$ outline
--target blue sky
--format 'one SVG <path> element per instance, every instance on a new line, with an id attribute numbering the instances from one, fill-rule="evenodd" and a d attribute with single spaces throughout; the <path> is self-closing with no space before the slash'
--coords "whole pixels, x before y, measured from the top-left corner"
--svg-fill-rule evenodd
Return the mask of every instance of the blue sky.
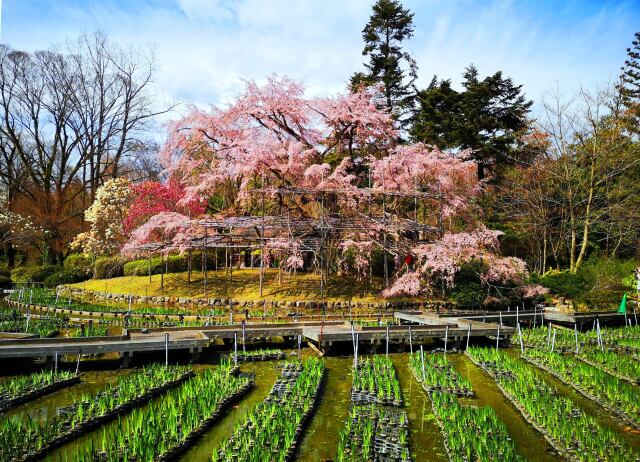
<path id="1" fill-rule="evenodd" d="M 2 7 L 2 41 L 17 49 L 30 50 L 46 48 L 100 28 L 121 43 L 155 50 L 157 61 L 155 91 L 166 101 L 204 105 L 228 102 L 241 90 L 243 78 L 260 80 L 273 73 L 288 75 L 303 82 L 311 95 L 331 94 L 343 90 L 350 75 L 363 66 L 361 31 L 370 14 L 371 0 L 0 0 Z M 415 13 L 415 37 L 406 45 L 419 64 L 419 84 L 426 86 L 434 74 L 458 82 L 465 67 L 474 62 L 482 75 L 501 70 L 523 85 L 528 97 L 537 101 L 554 86 L 569 94 L 581 86 L 593 89 L 616 77 L 634 33 L 640 29 L 640 0 L 619 1 L 429 0 L 405 0 L 403 4 Z"/>

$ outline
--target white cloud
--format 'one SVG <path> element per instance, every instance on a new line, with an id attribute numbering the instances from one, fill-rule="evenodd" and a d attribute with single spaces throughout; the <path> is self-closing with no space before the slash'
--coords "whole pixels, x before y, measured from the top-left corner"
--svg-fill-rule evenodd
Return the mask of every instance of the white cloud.
<path id="1" fill-rule="evenodd" d="M 242 79 L 262 80 L 273 73 L 285 74 L 304 83 L 311 95 L 326 94 L 344 90 L 350 75 L 363 66 L 361 29 L 369 18 L 372 0 L 127 0 L 109 0 L 79 3 L 68 0 L 23 0 L 27 3 L 51 1 L 50 14 L 35 17 L 27 8 L 14 3 L 12 11 L 22 13 L 23 17 L 5 17 L 5 39 L 15 48 L 36 49 L 97 29 L 103 29 L 118 41 L 139 46 L 154 46 L 158 62 L 155 85 L 162 98 L 202 105 L 229 102 L 243 87 Z M 631 3 L 602 8 L 591 15 L 583 15 L 570 21 L 564 17 L 572 6 L 541 12 L 523 7 L 525 3 L 496 0 L 492 3 L 449 0 L 405 0 L 406 5 L 415 12 L 416 34 L 408 46 L 418 62 L 420 85 L 427 85 L 434 73 L 457 82 L 465 66 L 475 62 L 482 75 L 501 70 L 523 85 L 529 97 L 539 99 L 544 91 L 557 81 L 564 88 L 576 88 L 580 82 L 591 87 L 614 75 L 624 59 L 624 51 L 632 37 L 638 13 Z"/>

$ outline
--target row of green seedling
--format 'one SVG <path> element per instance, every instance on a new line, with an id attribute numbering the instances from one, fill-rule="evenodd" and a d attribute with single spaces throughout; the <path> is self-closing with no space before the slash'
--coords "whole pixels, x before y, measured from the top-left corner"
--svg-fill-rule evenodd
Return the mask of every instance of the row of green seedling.
<path id="1" fill-rule="evenodd" d="M 471 360 L 493 377 L 501 391 L 531 425 L 539 431 L 556 450 L 568 460 L 586 462 L 606 461 L 611 462 L 625 462 L 637 460 L 638 455 L 610 429 L 603 427 L 592 417 L 587 414 L 571 399 L 558 393 L 533 366 L 503 351 L 487 348 L 470 348 L 466 353 Z"/>
<path id="2" fill-rule="evenodd" d="M 472 396 L 474 395 L 470 382 L 459 375 L 454 369 L 451 364 L 444 355 L 440 354 L 432 353 L 422 355 L 421 352 L 410 355 L 409 365 L 417 380 L 428 393 L 433 392 L 440 392 L 462 396 Z"/>
<path id="3" fill-rule="evenodd" d="M 627 328 L 609 329 L 603 329 L 603 342 L 607 345 L 604 349 L 598 346 L 596 334 L 592 331 L 585 333 L 578 333 L 578 348 L 576 348 L 576 332 L 563 329 L 556 330 L 552 335 L 548 328 L 527 329 L 523 334 L 528 347 L 543 350 L 552 350 L 556 352 L 577 354 L 578 358 L 585 362 L 594 366 L 603 368 L 607 373 L 632 383 L 638 383 L 640 379 L 640 363 L 631 355 L 610 347 L 613 343 L 605 340 L 615 332 L 637 330 L 636 326 Z"/>
<path id="4" fill-rule="evenodd" d="M 504 424 L 498 417 L 495 411 L 489 406 L 478 407 L 471 405 L 462 405 L 457 396 L 473 396 L 470 383 L 459 375 L 444 355 L 415 353 L 410 358 L 410 368 L 415 378 L 427 392 L 438 424 L 442 432 L 448 457 L 451 462 L 492 461 L 511 461 L 522 462 L 526 460 L 518 454 Z"/>
<path id="5" fill-rule="evenodd" d="M 595 367 L 601 368 L 611 375 L 634 384 L 640 383 L 640 362 L 631 355 L 619 352 L 609 350 L 605 351 L 595 348 L 592 348 L 579 351 L 577 357 L 581 360 Z"/>
<path id="6" fill-rule="evenodd" d="M 402 397 L 399 383 L 397 379 L 394 367 L 390 359 L 386 356 L 359 357 L 358 362 L 353 371 L 352 388 L 352 402 L 359 404 L 374 404 L 402 406 Z"/>
<path id="7" fill-rule="evenodd" d="M 237 356 L 237 360 L 240 362 L 264 361 L 271 360 L 280 360 L 285 358 L 285 354 L 282 350 L 278 349 L 260 349 L 256 350 L 238 351 Z M 235 359 L 235 354 L 231 354 L 231 360 Z"/>
<path id="8" fill-rule="evenodd" d="M 194 373 L 188 368 L 180 366 L 153 365 L 118 379 L 117 383 L 106 387 L 104 391 L 94 395 L 83 395 L 70 406 L 59 410 L 58 414 L 45 420 L 33 419 L 29 416 L 15 416 L 0 421 L 0 461 L 15 461 L 34 460 L 40 458 L 48 451 L 117 416 L 145 402 L 164 391 L 181 383 Z"/>
<path id="9" fill-rule="evenodd" d="M 549 373 L 571 386 L 586 397 L 598 403 L 610 411 L 621 417 L 628 423 L 636 428 L 640 429 L 640 388 L 609 374 L 601 368 L 593 366 L 578 359 L 571 355 L 565 355 L 553 352 L 528 349 L 525 353 L 524 358 Z"/>
<path id="10" fill-rule="evenodd" d="M 408 420 L 406 412 L 402 408 L 402 397 L 395 369 L 390 359 L 386 355 L 362 358 L 353 369 L 350 414 L 344 428 L 340 433 L 339 443 L 336 461 L 367 461 L 372 460 L 384 462 L 389 461 L 410 461 L 408 429 Z"/>
<path id="11" fill-rule="evenodd" d="M 29 319 L 17 310 L 4 310 L 0 316 L 0 332 L 21 333 L 28 333 L 37 335 L 44 338 L 53 336 L 61 330 L 67 328 L 69 325 L 67 320 L 61 317 L 33 317 Z"/>
<path id="12" fill-rule="evenodd" d="M 299 364 L 285 364 L 280 378 L 265 400 L 254 408 L 247 416 L 243 422 L 236 425 L 232 435 L 213 451 L 211 461 L 266 461 L 281 462 L 293 460 L 298 442 L 304 431 L 306 424 L 316 405 L 324 375 L 324 362 L 317 358 L 309 358 Z"/>
<path id="13" fill-rule="evenodd" d="M 406 462 L 411 460 L 409 445 L 408 418 L 406 411 L 392 406 L 384 406 L 372 404 L 352 404 L 349 411 L 349 417 L 339 435 L 339 443 L 335 462 L 367 462 L 372 460 L 381 462 L 392 461 L 399 461 Z"/>
<path id="14" fill-rule="evenodd" d="M 227 409 L 253 386 L 253 379 L 247 375 L 236 374 L 229 361 L 225 361 L 219 367 L 202 371 L 192 378 L 146 407 L 134 410 L 127 418 L 106 429 L 96 438 L 85 442 L 75 451 L 71 461 L 80 462 L 161 461 L 173 460 L 186 449 L 201 435 L 215 423 Z"/>
<path id="15" fill-rule="evenodd" d="M 558 328 L 549 328 L 549 325 L 523 330 L 523 339 L 526 346 L 531 348 L 550 349 L 560 352 L 574 352 L 576 349 L 576 333 L 574 330 Z M 637 336 L 637 332 L 640 328 L 635 326 L 630 327 L 610 328 L 601 328 L 602 349 L 611 350 L 619 350 L 632 352 L 636 352 L 640 351 L 640 340 Z M 593 329 L 585 332 L 577 332 L 579 350 L 599 347 L 597 330 Z"/>
<path id="16" fill-rule="evenodd" d="M 34 287 L 15 292 L 10 295 L 9 299 L 17 302 L 44 307 L 50 307 L 68 310 L 91 312 L 118 313 L 126 313 L 128 309 L 118 306 L 92 304 L 76 300 L 67 296 L 57 296 L 55 290 L 51 289 Z M 136 306 L 132 311 L 137 314 L 160 315 L 192 315 L 195 313 L 205 314 L 213 309 L 209 306 L 187 310 L 176 308 L 168 309 L 164 307 L 140 307 Z"/>
<path id="17" fill-rule="evenodd" d="M 6 380 L 0 381 L 0 412 L 3 412 L 14 407 L 66 387 L 73 385 L 79 381 L 79 376 L 74 373 L 67 371 L 63 371 L 55 372 L 51 370 L 46 370 L 26 375 L 22 375 L 10 378 Z"/>

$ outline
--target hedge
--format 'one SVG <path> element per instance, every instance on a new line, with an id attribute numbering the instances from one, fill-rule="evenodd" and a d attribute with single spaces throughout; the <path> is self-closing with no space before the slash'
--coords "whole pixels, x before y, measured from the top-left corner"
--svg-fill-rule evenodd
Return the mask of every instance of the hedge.
<path id="1" fill-rule="evenodd" d="M 44 279 L 44 285 L 47 287 L 52 288 L 62 284 L 70 284 L 80 282 L 89 279 L 90 275 L 87 275 L 85 269 L 81 268 L 68 268 L 57 271 Z"/>
<path id="2" fill-rule="evenodd" d="M 125 258 L 117 256 L 112 257 L 100 257 L 96 260 L 94 268 L 94 279 L 106 279 L 124 276 L 124 267 L 127 262 Z"/>
<path id="3" fill-rule="evenodd" d="M 126 263 L 124 266 L 124 276 L 143 276 L 149 274 L 149 259 L 141 259 Z M 179 272 L 187 270 L 187 259 L 185 256 L 175 255 L 168 257 L 168 272 Z M 151 274 L 159 274 L 164 271 L 164 267 L 165 263 L 164 258 L 159 257 L 151 258 Z"/>

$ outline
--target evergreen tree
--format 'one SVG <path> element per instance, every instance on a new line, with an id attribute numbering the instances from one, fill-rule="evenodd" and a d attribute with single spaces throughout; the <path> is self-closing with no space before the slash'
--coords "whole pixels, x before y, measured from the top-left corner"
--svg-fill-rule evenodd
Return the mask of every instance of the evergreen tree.
<path id="1" fill-rule="evenodd" d="M 637 32 L 630 48 L 627 48 L 627 58 L 624 65 L 621 69 L 620 83 L 617 88 L 622 98 L 622 102 L 625 107 L 630 110 L 634 118 L 640 119 L 640 32 Z"/>
<path id="2" fill-rule="evenodd" d="M 464 71 L 463 92 L 458 92 L 451 88 L 450 81 L 446 80 L 438 83 L 435 77 L 428 89 L 418 92 L 418 109 L 412 119 L 411 135 L 415 140 L 437 145 L 443 149 L 472 149 L 473 157 L 478 163 L 478 178 L 484 180 L 489 173 L 497 180 L 500 168 L 513 163 L 520 155 L 518 137 L 528 126 L 528 114 L 531 104 L 522 93 L 522 85 L 515 85 L 512 79 L 503 77 L 500 71 L 483 79 L 479 78 L 477 69 L 472 65 Z"/>
<path id="3" fill-rule="evenodd" d="M 411 55 L 402 49 L 402 43 L 413 35 L 413 14 L 407 9 L 403 8 L 400 2 L 395 0 L 378 0 L 373 7 L 373 12 L 362 33 L 365 44 L 362 54 L 369 57 L 369 62 L 365 64 L 367 72 L 360 72 L 353 75 L 351 79 L 351 86 L 379 84 L 383 86 L 386 105 L 394 115 L 401 123 L 405 122 L 407 114 L 411 111 L 415 93 L 413 84 L 417 77 L 417 66 Z"/>

